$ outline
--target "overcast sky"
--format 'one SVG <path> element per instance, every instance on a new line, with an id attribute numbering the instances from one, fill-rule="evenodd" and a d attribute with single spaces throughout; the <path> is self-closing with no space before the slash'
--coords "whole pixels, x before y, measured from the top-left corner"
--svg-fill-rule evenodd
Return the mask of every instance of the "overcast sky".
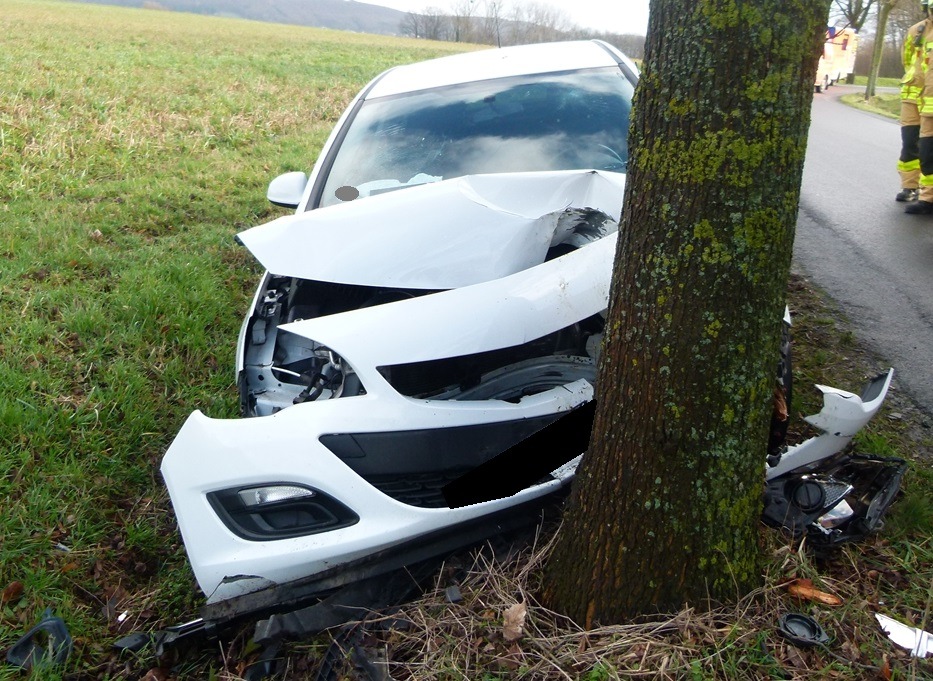
<path id="1" fill-rule="evenodd" d="M 533 0 L 551 5 L 562 11 L 570 21 L 580 26 L 612 33 L 645 35 L 647 31 L 648 11 L 649 0 Z M 372 4 L 381 5 L 404 11 L 418 12 L 428 7 L 449 8 L 451 0 L 360 0 Z M 505 0 L 506 12 L 510 3 L 519 3 L 524 0 Z M 478 5 L 483 0 L 476 0 Z"/>

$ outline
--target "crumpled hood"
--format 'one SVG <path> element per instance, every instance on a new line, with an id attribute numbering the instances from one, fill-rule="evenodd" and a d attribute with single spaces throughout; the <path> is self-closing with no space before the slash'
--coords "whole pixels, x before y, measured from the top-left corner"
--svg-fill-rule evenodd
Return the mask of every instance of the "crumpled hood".
<path id="1" fill-rule="evenodd" d="M 345 284 L 425 289 L 450 289 L 496 279 L 542 263 L 550 246 L 565 240 L 571 232 L 582 230 L 585 241 L 604 236 L 611 230 L 601 222 L 617 223 L 620 218 L 625 175 L 589 170 L 473 175 L 413 187 L 285 217 L 240 233 L 238 238 L 267 270 L 278 275 Z M 609 220 L 591 220 L 594 210 Z"/>

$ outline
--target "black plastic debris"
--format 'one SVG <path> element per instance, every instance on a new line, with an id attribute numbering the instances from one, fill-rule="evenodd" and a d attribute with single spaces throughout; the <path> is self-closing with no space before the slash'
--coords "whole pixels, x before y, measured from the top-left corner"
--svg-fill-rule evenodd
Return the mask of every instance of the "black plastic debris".
<path id="1" fill-rule="evenodd" d="M 142 632 L 138 632 L 127 635 L 115 642 L 112 647 L 120 652 L 124 651 L 134 653 L 140 652 L 153 643 L 153 635 Z"/>
<path id="2" fill-rule="evenodd" d="M 65 663 L 73 650 L 73 642 L 69 632 L 63 620 L 52 615 L 52 609 L 47 607 L 40 622 L 14 644 L 7 652 L 6 659 L 8 663 L 27 670 L 46 664 L 61 665 Z"/>
<path id="3" fill-rule="evenodd" d="M 280 673 L 282 666 L 284 660 L 282 656 L 282 641 L 275 641 L 264 647 L 257 660 L 248 667 L 244 675 L 244 681 L 261 681 L 265 679 L 273 678 Z"/>
<path id="4" fill-rule="evenodd" d="M 798 469 L 768 482 L 765 494 L 765 507 L 761 518 L 766 524 L 784 529 L 795 537 L 806 535 L 810 545 L 824 547 L 862 539 L 882 526 L 884 513 L 893 501 L 900 487 L 901 478 L 906 470 L 906 463 L 903 459 L 854 454 L 835 457 L 804 469 Z"/>
<path id="5" fill-rule="evenodd" d="M 830 638 L 816 620 L 809 616 L 797 613 L 789 613 L 782 616 L 778 622 L 778 631 L 793 644 L 800 647 L 809 647 L 828 644 Z"/>
<path id="6" fill-rule="evenodd" d="M 445 594 L 446 598 L 449 603 L 460 603 L 463 599 L 462 593 L 457 585 L 451 585 L 445 589 Z"/>
<path id="7" fill-rule="evenodd" d="M 346 625 L 335 634 L 332 642 L 325 654 L 314 681 L 337 681 L 346 677 L 345 672 L 350 671 L 347 666 L 352 667 L 352 678 L 362 681 L 391 681 L 385 657 L 382 651 L 366 647 L 365 642 L 368 637 L 368 627 L 370 623 L 366 619 Z"/>

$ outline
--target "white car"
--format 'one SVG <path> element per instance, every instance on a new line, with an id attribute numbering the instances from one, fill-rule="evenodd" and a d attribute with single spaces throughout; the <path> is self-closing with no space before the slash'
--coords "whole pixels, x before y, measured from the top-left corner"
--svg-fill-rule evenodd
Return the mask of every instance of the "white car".
<path id="1" fill-rule="evenodd" d="M 237 235 L 266 270 L 239 336 L 236 365 L 243 419 L 219 420 L 192 413 L 165 456 L 162 467 L 191 563 L 209 604 L 237 602 L 236 613 L 300 598 L 282 596 L 297 584 L 312 594 L 375 572 L 375 564 L 401 565 L 495 533 L 566 486 L 585 444 L 550 453 L 564 437 L 550 437 L 543 445 L 554 458 L 535 454 L 516 464 L 530 479 L 490 472 L 489 463 L 546 426 L 577 423 L 561 417 L 591 402 L 625 182 L 629 113 L 639 70 L 622 54 L 604 42 L 590 41 L 491 49 L 390 69 L 366 86 L 341 117 L 310 174 L 289 173 L 272 180 L 268 199 L 296 212 Z M 836 390 L 829 395 L 844 402 L 845 426 L 831 413 L 824 418 L 827 433 L 773 460 L 769 479 L 837 453 L 879 408 L 891 375 L 877 381 L 870 401 Z"/>

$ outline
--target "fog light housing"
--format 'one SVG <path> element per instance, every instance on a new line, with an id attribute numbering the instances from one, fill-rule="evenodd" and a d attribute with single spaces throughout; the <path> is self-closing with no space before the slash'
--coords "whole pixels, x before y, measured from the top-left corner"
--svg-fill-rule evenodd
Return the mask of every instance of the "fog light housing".
<path id="1" fill-rule="evenodd" d="M 336 499 L 318 490 L 299 484 L 284 482 L 233 488 L 210 493 L 206 496 L 214 511 L 229 530 L 239 537 L 252 541 L 265 541 L 292 538 L 330 531 L 352 525 L 359 521 L 359 516 Z"/>

